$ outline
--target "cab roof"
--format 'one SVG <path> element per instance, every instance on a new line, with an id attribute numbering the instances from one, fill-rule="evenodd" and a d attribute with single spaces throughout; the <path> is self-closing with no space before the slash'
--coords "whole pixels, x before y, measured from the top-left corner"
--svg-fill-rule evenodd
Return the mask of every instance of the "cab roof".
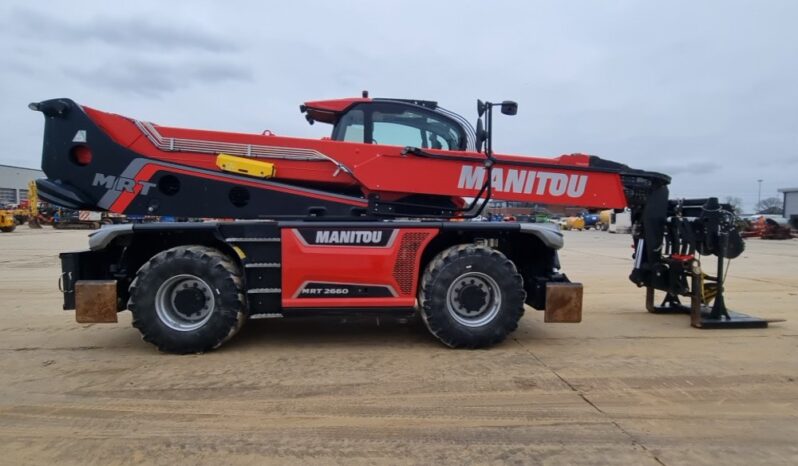
<path id="1" fill-rule="evenodd" d="M 300 111 L 307 114 L 308 119 L 325 123 L 333 124 L 341 114 L 346 112 L 349 108 L 356 104 L 367 102 L 398 102 L 416 105 L 432 109 L 437 109 L 437 102 L 433 101 L 411 99 L 383 98 L 355 97 L 357 98 L 349 98 L 309 101 L 300 106 Z"/>

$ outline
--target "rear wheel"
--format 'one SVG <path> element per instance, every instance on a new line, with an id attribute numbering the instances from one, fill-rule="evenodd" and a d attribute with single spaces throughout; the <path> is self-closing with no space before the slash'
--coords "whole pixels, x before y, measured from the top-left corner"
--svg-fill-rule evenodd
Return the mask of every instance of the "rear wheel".
<path id="1" fill-rule="evenodd" d="M 15 230 L 16 226 L 17 225 L 10 225 L 8 226 L 0 227 L 0 231 L 7 233 L 13 232 Z"/>
<path id="2" fill-rule="evenodd" d="M 523 307 L 526 296 L 523 286 L 523 280 L 513 263 L 499 251 L 483 246 L 470 244 L 452 247 L 442 252 L 431 261 L 425 272 L 420 286 L 419 299 L 423 320 L 431 333 L 448 346 L 458 348 L 475 348 L 491 346 L 504 340 L 508 334 L 515 330 L 524 311 Z"/>
<path id="3" fill-rule="evenodd" d="M 128 307 L 133 314 L 133 325 L 141 332 L 143 339 L 155 345 L 162 351 L 176 353 L 195 353 L 204 352 L 218 347 L 238 332 L 245 320 L 246 310 L 240 267 L 231 259 L 216 249 L 203 246 L 180 246 L 162 252 L 154 256 L 139 270 L 130 288 Z"/>

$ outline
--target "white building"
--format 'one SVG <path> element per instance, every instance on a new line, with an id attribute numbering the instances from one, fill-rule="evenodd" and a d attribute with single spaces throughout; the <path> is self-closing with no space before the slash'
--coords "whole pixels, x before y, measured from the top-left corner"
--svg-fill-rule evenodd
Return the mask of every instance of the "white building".
<path id="1" fill-rule="evenodd" d="M 784 211 L 783 216 L 789 220 L 792 216 L 798 216 L 798 188 L 783 188 L 778 190 L 784 194 L 784 202 L 783 207 Z"/>
<path id="2" fill-rule="evenodd" d="M 6 165 L 0 165 L 0 206 L 6 204 L 17 204 L 21 201 L 27 199 L 28 183 L 32 180 L 45 177 L 44 173 L 40 170 Z"/>

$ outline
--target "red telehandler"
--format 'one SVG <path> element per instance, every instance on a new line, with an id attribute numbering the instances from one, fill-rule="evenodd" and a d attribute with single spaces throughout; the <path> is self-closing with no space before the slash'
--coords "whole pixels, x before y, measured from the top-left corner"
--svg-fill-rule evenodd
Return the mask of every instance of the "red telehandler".
<path id="1" fill-rule="evenodd" d="M 309 122 L 332 124 L 331 137 L 320 140 L 186 129 L 162 126 L 96 110 L 62 98 L 30 104 L 45 116 L 42 168 L 48 177 L 36 181 L 41 200 L 72 209 L 103 210 L 121 214 L 237 219 L 233 221 L 108 226 L 90 235 L 88 251 L 61 253 L 64 309 L 75 309 L 78 322 L 116 321 L 116 312 L 129 309 L 144 339 L 166 352 L 186 353 L 213 350 L 234 335 L 249 317 L 388 313 L 394 316 L 418 312 L 433 335 L 450 347 L 475 348 L 497 344 L 516 328 L 526 305 L 545 312 L 546 322 L 580 322 L 583 288 L 561 272 L 556 251 L 564 245 L 561 232 L 544 224 L 472 222 L 492 199 L 632 210 L 636 259 L 630 280 L 647 290 L 647 309 L 652 312 L 689 312 L 694 327 L 766 327 L 767 321 L 727 311 L 723 301 L 723 261 L 739 256 L 744 247 L 730 210 L 713 199 L 672 201 L 667 197 L 670 177 L 583 154 L 546 158 L 494 154 L 491 133 L 494 108 L 509 116 L 517 113 L 515 102 L 479 102 L 477 127 L 432 101 L 369 98 L 366 92 L 359 98 L 307 102 L 299 108 Z M 718 256 L 718 274 L 714 278 L 702 272 L 698 254 Z M 654 289 L 666 292 L 662 305 L 654 306 Z M 680 304 L 679 295 L 691 298 L 690 307 Z"/>

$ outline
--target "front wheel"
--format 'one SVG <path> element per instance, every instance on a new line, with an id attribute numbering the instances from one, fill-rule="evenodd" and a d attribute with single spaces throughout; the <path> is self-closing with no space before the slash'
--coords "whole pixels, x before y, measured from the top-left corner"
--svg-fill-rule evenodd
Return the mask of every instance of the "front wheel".
<path id="1" fill-rule="evenodd" d="M 448 346 L 456 348 L 474 348 L 487 347 L 501 342 L 516 328 L 523 313 L 526 294 L 523 287 L 523 280 L 513 263 L 500 252 L 485 246 L 470 244 L 451 247 L 438 254 L 428 265 L 421 282 L 419 297 L 422 318 L 430 332 Z"/>
<path id="2" fill-rule="evenodd" d="M 128 309 L 133 313 L 133 325 L 141 332 L 143 339 L 157 346 L 161 351 L 181 354 L 204 352 L 218 347 L 238 332 L 243 324 L 246 316 L 241 270 L 237 263 L 216 249 L 203 246 L 180 246 L 162 252 L 156 255 L 140 268 L 129 289 Z"/>

